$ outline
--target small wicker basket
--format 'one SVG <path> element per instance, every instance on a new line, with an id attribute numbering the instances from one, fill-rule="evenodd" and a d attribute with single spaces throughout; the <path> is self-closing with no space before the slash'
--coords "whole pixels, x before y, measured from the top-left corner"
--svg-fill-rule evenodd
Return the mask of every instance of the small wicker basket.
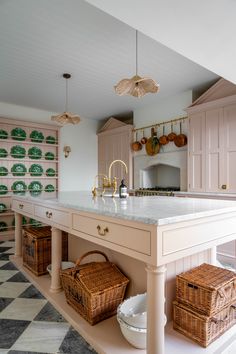
<path id="1" fill-rule="evenodd" d="M 35 275 L 39 276 L 47 273 L 47 267 L 51 262 L 51 227 L 49 226 L 38 227 L 30 227 L 23 230 L 23 265 L 33 272 Z M 68 258 L 68 234 L 64 232 L 62 234 L 62 260 L 66 261 Z"/>
<path id="2" fill-rule="evenodd" d="M 174 301 L 173 304 L 173 328 L 204 347 L 206 347 L 215 340 L 236 323 L 236 304 L 232 304 L 225 307 L 223 309 L 213 316 L 206 316 L 197 312 L 181 303 Z"/>
<path id="3" fill-rule="evenodd" d="M 125 294 L 126 287 L 129 281 L 121 272 L 115 264 L 111 263 L 103 252 L 94 250 L 86 253 L 77 260 L 75 267 L 60 271 L 62 284 L 68 304 L 70 305 L 83 317 L 92 325 L 116 314 L 118 305 L 122 302 Z M 99 254 L 103 255 L 106 261 L 104 262 L 93 262 L 80 265 L 80 264 L 83 259 L 92 254 Z"/>
<path id="4" fill-rule="evenodd" d="M 204 263 L 197 267 L 189 271 L 182 273 L 176 277 L 176 300 L 189 306 L 201 313 L 210 316 L 220 311 L 224 307 L 232 302 L 236 301 L 236 273 L 232 271 Z"/>

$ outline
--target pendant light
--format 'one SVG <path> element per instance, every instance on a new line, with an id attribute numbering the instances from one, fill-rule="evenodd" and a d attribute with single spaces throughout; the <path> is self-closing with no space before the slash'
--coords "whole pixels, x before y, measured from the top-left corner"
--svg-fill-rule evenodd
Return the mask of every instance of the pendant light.
<path id="1" fill-rule="evenodd" d="M 148 93 L 155 93 L 159 91 L 159 84 L 156 83 L 153 79 L 147 78 L 143 78 L 138 75 L 138 32 L 136 29 L 136 75 L 134 76 L 130 79 L 122 79 L 115 87 L 114 85 L 115 91 L 118 95 L 131 95 L 139 98 L 143 96 Z"/>
<path id="2" fill-rule="evenodd" d="M 70 112 L 68 112 L 68 79 L 72 78 L 71 77 L 71 74 L 67 73 L 65 73 L 62 75 L 65 80 L 66 78 L 66 93 L 65 108 L 65 112 L 62 113 L 58 115 L 54 116 L 51 117 L 51 120 L 59 123 L 62 125 L 68 124 L 69 123 L 73 124 L 77 124 L 80 122 L 81 118 L 77 115 Z"/>

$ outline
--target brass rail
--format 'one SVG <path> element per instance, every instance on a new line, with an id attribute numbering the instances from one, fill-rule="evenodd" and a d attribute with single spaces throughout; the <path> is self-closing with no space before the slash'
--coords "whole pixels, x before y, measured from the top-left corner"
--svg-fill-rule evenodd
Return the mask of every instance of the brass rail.
<path id="1" fill-rule="evenodd" d="M 138 128 L 134 128 L 133 131 L 135 132 L 141 130 L 143 130 L 154 127 L 159 127 L 163 125 L 172 124 L 173 124 L 179 121 L 182 121 L 188 118 L 187 116 L 181 116 L 170 120 L 158 123 L 157 123 L 150 125 Z"/>

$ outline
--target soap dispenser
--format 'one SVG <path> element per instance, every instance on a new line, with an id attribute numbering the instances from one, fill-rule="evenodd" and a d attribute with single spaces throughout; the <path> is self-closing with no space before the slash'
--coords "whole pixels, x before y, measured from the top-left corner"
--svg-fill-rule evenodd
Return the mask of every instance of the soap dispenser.
<path id="1" fill-rule="evenodd" d="M 124 183 L 124 178 L 123 180 L 122 178 L 121 183 L 119 187 L 119 197 L 122 198 L 126 198 L 127 196 L 127 187 Z"/>

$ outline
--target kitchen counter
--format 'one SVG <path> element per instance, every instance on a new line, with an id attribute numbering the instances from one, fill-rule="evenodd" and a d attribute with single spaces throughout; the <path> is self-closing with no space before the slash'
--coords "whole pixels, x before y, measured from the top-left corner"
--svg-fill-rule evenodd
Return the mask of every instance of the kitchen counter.
<path id="1" fill-rule="evenodd" d="M 236 202 L 207 199 L 164 197 L 130 197 L 126 200 L 100 197 L 93 199 L 89 193 L 81 192 L 61 192 L 56 199 L 46 199 L 37 197 L 21 196 L 12 196 L 12 208 L 15 212 L 16 227 L 15 232 L 16 249 L 13 261 L 19 265 L 22 254 L 22 215 L 30 217 L 52 226 L 52 273 L 51 284 L 41 286 L 46 296 L 54 301 L 60 309 L 65 307 L 59 298 L 61 287 L 59 272 L 61 264 L 61 249 L 62 229 L 78 239 L 82 239 L 104 247 L 119 254 L 127 256 L 130 260 L 130 268 L 134 259 L 144 263 L 147 277 L 147 354 L 171 354 L 168 337 L 165 333 L 165 303 L 170 302 L 169 293 L 165 294 L 166 265 L 185 259 L 200 252 L 209 252 L 209 259 L 212 264 L 216 261 L 216 246 L 236 239 Z M 87 331 L 92 334 L 86 337 L 85 324 L 79 320 L 77 315 L 77 320 L 71 321 L 87 340 L 93 344 L 98 352 L 103 354 L 130 353 L 144 353 L 136 349 L 132 350 L 119 339 L 120 347 L 114 348 L 120 333 L 116 325 L 109 325 L 110 321 L 103 321 L 102 326 L 107 334 L 107 340 L 99 340 L 99 335 L 94 343 L 93 336 L 100 324 L 93 330 Z M 217 344 L 226 348 L 232 338 L 224 335 Z M 184 349 L 180 353 L 189 353 L 192 349 L 187 340 L 183 337 Z M 69 321 L 75 315 L 68 315 L 74 311 L 66 309 L 64 314 Z M 107 347 L 108 338 L 112 338 L 113 347 Z M 195 353 L 201 353 L 197 345 L 194 345 Z M 35 279 L 36 285 L 41 283 L 40 277 Z M 176 340 L 172 332 L 171 343 Z M 216 353 L 209 349 L 207 353 Z"/>
<path id="2" fill-rule="evenodd" d="M 162 196 L 128 197 L 124 199 L 108 197 L 97 197 L 93 198 L 89 192 L 59 192 L 56 199 L 47 199 L 38 197 L 22 196 L 21 198 L 30 202 L 37 200 L 38 203 L 42 203 L 50 207 L 57 207 L 68 208 L 86 212 L 90 212 L 106 216 L 140 222 L 147 224 L 162 225 L 196 219 L 197 218 L 220 214 L 231 211 L 235 211 L 236 206 L 236 202 L 222 201 L 217 200 L 213 201 L 208 199 L 202 200 L 192 198 L 184 199 Z M 186 192 L 175 192 L 179 195 L 193 195 Z"/>
<path id="3" fill-rule="evenodd" d="M 178 192 L 173 192 L 175 196 L 191 197 L 195 198 L 206 198 L 219 199 L 232 200 L 236 200 L 236 194 L 222 193 L 204 192 L 192 192 L 176 191 Z"/>

